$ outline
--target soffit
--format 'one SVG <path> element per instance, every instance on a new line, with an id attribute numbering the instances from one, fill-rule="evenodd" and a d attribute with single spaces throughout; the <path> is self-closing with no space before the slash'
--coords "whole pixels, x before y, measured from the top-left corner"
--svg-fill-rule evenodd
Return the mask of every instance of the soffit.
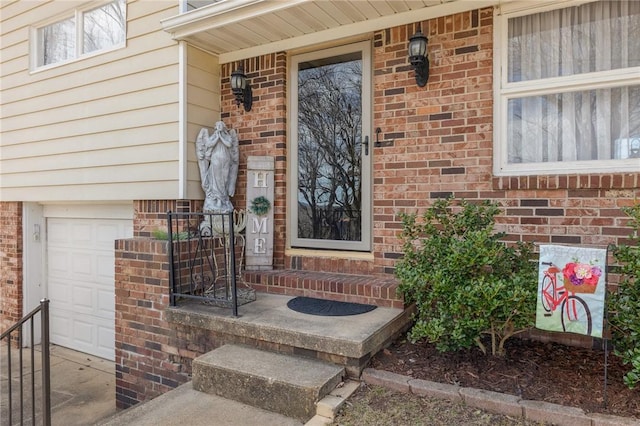
<path id="1" fill-rule="evenodd" d="M 162 21 L 163 28 L 175 39 L 185 41 L 219 56 L 220 64 L 272 52 L 293 49 L 338 39 L 355 36 L 397 25 L 420 21 L 463 11 L 504 3 L 510 0 L 361 0 L 355 1 L 329 0 L 223 0 L 198 9 L 169 18 Z"/>

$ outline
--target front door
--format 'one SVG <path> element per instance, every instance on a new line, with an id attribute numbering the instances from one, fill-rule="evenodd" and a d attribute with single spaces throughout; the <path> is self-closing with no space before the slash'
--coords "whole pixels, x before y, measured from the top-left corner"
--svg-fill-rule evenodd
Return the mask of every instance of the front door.
<path id="1" fill-rule="evenodd" d="M 370 143 L 371 111 L 370 42 L 362 42 L 355 44 L 294 56 L 292 60 L 291 77 L 292 121 L 291 125 L 292 161 L 291 175 L 293 183 L 290 194 L 291 210 L 292 247 L 367 251 L 371 249 L 371 163 L 372 147 Z"/>

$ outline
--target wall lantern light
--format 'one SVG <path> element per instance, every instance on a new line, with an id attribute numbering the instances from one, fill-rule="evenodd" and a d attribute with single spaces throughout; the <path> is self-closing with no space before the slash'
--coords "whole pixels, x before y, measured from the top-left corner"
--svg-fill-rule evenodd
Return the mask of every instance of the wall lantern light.
<path id="1" fill-rule="evenodd" d="M 247 81 L 247 78 L 244 72 L 243 66 L 231 73 L 231 80 L 230 80 L 232 92 L 235 97 L 236 103 L 238 106 L 242 103 L 246 112 L 250 111 L 252 106 L 252 90 L 250 85 Z"/>
<path id="2" fill-rule="evenodd" d="M 423 87 L 426 85 L 429 75 L 429 61 L 426 55 L 427 45 L 428 38 L 419 29 L 414 35 L 410 37 L 408 48 L 409 60 L 415 71 L 416 82 L 419 87 Z"/>

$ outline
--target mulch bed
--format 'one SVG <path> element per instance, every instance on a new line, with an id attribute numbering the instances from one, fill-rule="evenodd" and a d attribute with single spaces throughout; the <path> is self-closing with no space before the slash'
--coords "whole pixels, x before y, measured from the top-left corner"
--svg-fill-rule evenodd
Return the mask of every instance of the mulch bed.
<path id="1" fill-rule="evenodd" d="M 506 344 L 506 356 L 502 358 L 483 355 L 477 348 L 450 353 L 439 353 L 432 344 L 422 342 L 414 344 L 405 339 L 400 339 L 378 354 L 372 361 L 371 367 L 426 380 L 488 390 L 515 395 L 528 400 L 536 400 L 581 408 L 585 411 L 640 418 L 640 389 L 631 390 L 621 381 L 625 370 L 619 358 L 610 353 L 606 394 L 604 383 L 604 351 L 572 347 L 559 344 L 512 338 Z"/>

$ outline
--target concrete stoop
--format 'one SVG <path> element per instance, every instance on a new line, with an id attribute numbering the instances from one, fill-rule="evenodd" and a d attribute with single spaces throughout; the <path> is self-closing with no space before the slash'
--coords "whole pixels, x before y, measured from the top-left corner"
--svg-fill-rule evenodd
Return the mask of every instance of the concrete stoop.
<path id="1" fill-rule="evenodd" d="M 192 383 L 195 390 L 220 396 L 287 416 L 306 422 L 316 414 L 318 402 L 328 395 L 342 382 L 345 375 L 345 368 L 317 360 L 290 355 L 264 351 L 256 348 L 231 344 L 226 344 L 193 360 L 192 373 Z"/>
<path id="2" fill-rule="evenodd" d="M 412 307 L 405 309 L 379 307 L 364 314 L 349 316 L 320 316 L 303 314 L 289 309 L 286 303 L 293 298 L 288 296 L 257 293 L 256 301 L 239 307 L 239 317 L 233 317 L 230 310 L 195 302 L 186 302 L 177 307 L 168 308 L 165 313 L 168 322 L 188 334 L 190 339 L 214 342 L 217 348 L 227 344 L 239 344 L 279 353 L 291 354 L 334 364 L 344 367 L 348 376 L 357 379 L 372 357 L 409 327 L 413 311 Z"/>
<path id="3" fill-rule="evenodd" d="M 167 321 L 181 333 L 196 341 L 215 343 L 215 347 L 192 360 L 191 364 L 192 386 L 195 393 L 224 398 L 249 406 L 313 425 L 328 424 L 346 399 L 358 386 L 357 381 L 346 381 L 347 377 L 357 379 L 372 357 L 406 329 L 411 322 L 412 308 L 403 309 L 379 307 L 361 315 L 328 317 L 304 314 L 288 309 L 287 304 L 292 296 L 259 293 L 254 302 L 240 306 L 237 318 L 227 309 L 186 301 L 178 307 L 168 308 L 165 312 Z"/>

